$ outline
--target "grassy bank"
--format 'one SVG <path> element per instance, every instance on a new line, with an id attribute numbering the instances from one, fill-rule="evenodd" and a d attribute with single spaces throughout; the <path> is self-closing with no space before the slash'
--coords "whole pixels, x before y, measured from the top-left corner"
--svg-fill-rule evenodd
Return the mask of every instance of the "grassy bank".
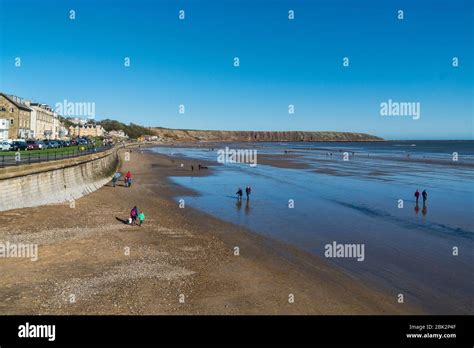
<path id="1" fill-rule="evenodd" d="M 33 156 L 42 156 L 40 157 L 57 154 L 66 155 L 67 153 L 71 154 L 76 153 L 80 151 L 86 151 L 89 147 L 83 145 L 78 146 L 74 146 L 58 148 L 54 148 L 41 150 L 21 150 L 20 152 L 22 156 L 28 155 Z M 0 156 L 15 156 L 17 151 L 0 151 Z"/>

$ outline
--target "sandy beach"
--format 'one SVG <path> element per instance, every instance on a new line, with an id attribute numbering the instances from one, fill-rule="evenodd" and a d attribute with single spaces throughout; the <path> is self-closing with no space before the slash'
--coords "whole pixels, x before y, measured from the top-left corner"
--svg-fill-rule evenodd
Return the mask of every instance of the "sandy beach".
<path id="1" fill-rule="evenodd" d="M 418 142 L 408 146 L 403 143 L 374 144 L 370 143 L 319 144 L 277 143 L 226 144 L 209 146 L 205 144 L 152 148 L 152 152 L 170 156 L 176 159 L 187 158 L 214 163 L 212 176 L 191 177 L 172 175 L 170 181 L 200 194 L 178 194 L 178 199 L 186 199 L 189 205 L 216 218 L 235 224 L 252 232 L 294 246 L 311 254 L 366 284 L 372 284 L 391 293 L 403 293 L 407 303 L 419 305 L 428 314 L 455 314 L 472 313 L 472 282 L 467 281 L 472 273 L 472 252 L 457 253 L 455 249 L 459 246 L 464 250 L 472 250 L 472 221 L 469 217 L 472 206 L 472 175 L 468 167 L 473 162 L 471 143 Z M 361 263 L 348 258 L 328 258 L 324 249 L 334 241 L 364 245 L 367 257 Z M 227 147 L 237 149 L 255 149 L 258 153 L 258 165 L 253 167 L 245 163 L 217 163 L 216 157 L 220 150 Z M 237 204 L 234 194 L 237 187 L 245 188 L 248 184 L 254 189 L 249 203 Z M 428 190 L 427 204 L 416 203 L 413 197 L 416 189 Z M 461 154 L 458 162 L 453 161 L 452 155 L 456 150 Z M 326 151 L 305 150 L 312 146 Z M 345 151 L 349 154 L 347 161 L 342 158 Z M 407 152 L 411 154 L 409 160 L 405 160 Z M 292 210 L 288 202 L 295 202 Z"/>
<path id="2" fill-rule="evenodd" d="M 131 188 L 124 187 L 121 180 L 115 188 L 110 183 L 97 191 L 76 201 L 73 209 L 69 204 L 53 205 L 15 210 L 0 213 L 0 241 L 39 244 L 38 261 L 16 258 L 1 258 L 0 313 L 5 314 L 410 314 L 421 313 L 420 309 L 407 303 L 399 304 L 395 293 L 388 293 L 347 275 L 315 256 L 283 243 L 254 234 L 241 227 L 220 220 L 189 207 L 181 209 L 172 198 L 177 195 L 190 195 L 194 194 L 168 180 L 168 176 L 199 176 L 212 174 L 212 167 L 202 171 L 191 171 L 189 159 L 173 159 L 163 155 L 148 153 L 141 154 L 137 148 L 131 152 L 131 162 L 123 162 L 120 172 L 131 170 L 134 182 Z M 135 205 L 146 213 L 145 226 L 130 226 L 120 221 L 128 218 L 130 209 Z M 234 255 L 237 247 L 240 255 Z"/>

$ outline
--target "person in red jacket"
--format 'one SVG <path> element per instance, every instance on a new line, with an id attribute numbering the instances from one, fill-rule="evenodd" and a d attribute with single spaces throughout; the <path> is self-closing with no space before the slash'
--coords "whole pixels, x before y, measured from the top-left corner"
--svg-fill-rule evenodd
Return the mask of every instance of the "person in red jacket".
<path id="1" fill-rule="evenodd" d="M 130 187 L 131 181 L 131 172 L 129 171 L 128 170 L 125 176 L 125 185 L 126 187 Z"/>
<path id="2" fill-rule="evenodd" d="M 416 204 L 418 204 L 420 193 L 418 189 L 417 189 L 414 195 L 416 199 Z"/>

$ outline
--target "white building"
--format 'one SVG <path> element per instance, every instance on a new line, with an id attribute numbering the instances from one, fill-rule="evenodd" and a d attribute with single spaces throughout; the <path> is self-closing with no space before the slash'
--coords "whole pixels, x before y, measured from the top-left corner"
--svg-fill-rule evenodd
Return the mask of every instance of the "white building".
<path id="1" fill-rule="evenodd" d="M 31 103 L 30 108 L 32 109 L 31 116 L 31 127 L 34 132 L 34 136 L 39 139 L 52 139 L 53 131 L 54 128 L 53 113 L 51 109 L 48 105 L 44 104 L 36 103 Z"/>
<path id="2" fill-rule="evenodd" d="M 7 140 L 8 140 L 9 136 L 9 130 L 10 120 L 8 119 L 0 119 L 0 141 Z"/>
<path id="3" fill-rule="evenodd" d="M 63 126 L 60 126 L 59 131 L 59 138 L 62 139 L 67 137 L 69 133 L 67 128 Z"/>
<path id="4" fill-rule="evenodd" d="M 72 123 L 76 125 L 82 125 L 87 124 L 87 119 L 82 119 L 78 117 L 74 117 L 74 118 L 69 117 L 68 120 Z"/>
<path id="5" fill-rule="evenodd" d="M 30 117 L 30 127 L 32 135 L 32 138 L 36 138 L 38 136 L 37 131 L 37 120 L 38 116 L 37 115 L 37 111 L 33 106 L 29 106 L 31 110 Z"/>
<path id="6" fill-rule="evenodd" d="M 59 139 L 60 124 L 59 115 L 55 112 L 53 112 L 53 132 L 52 139 Z"/>
<path id="7" fill-rule="evenodd" d="M 125 134 L 123 130 L 117 130 L 119 131 L 113 130 L 108 132 L 108 136 L 111 137 L 116 138 L 127 139 L 129 138 L 128 135 Z"/>

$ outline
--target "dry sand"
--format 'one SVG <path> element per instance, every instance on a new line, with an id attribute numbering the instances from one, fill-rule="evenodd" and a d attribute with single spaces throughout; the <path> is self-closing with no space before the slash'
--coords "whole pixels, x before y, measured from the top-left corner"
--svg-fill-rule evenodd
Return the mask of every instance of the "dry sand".
<path id="1" fill-rule="evenodd" d="M 110 184 L 91 194 L 78 200 L 73 209 L 67 204 L 15 210 L 0 213 L 0 242 L 39 244 L 39 258 L 37 262 L 16 258 L 0 258 L 0 314 L 397 314 L 420 313 L 419 308 L 397 303 L 396 293 L 374 288 L 341 272 L 320 259 L 290 246 L 267 239 L 188 207 L 180 209 L 172 197 L 177 194 L 193 194 L 167 180 L 168 175 L 208 175 L 213 169 L 191 172 L 189 160 L 172 158 L 156 154 L 140 154 L 138 150 L 133 150 L 130 162 L 124 162 L 120 171 L 131 170 L 134 182 L 131 188 L 124 188 L 122 180 L 114 189 Z M 135 204 L 146 213 L 146 220 L 143 227 L 126 225 L 118 220 L 128 218 L 129 211 Z M 240 255 L 234 256 L 235 246 L 239 247 Z M 290 303 L 291 293 L 294 297 L 294 303 Z"/>

